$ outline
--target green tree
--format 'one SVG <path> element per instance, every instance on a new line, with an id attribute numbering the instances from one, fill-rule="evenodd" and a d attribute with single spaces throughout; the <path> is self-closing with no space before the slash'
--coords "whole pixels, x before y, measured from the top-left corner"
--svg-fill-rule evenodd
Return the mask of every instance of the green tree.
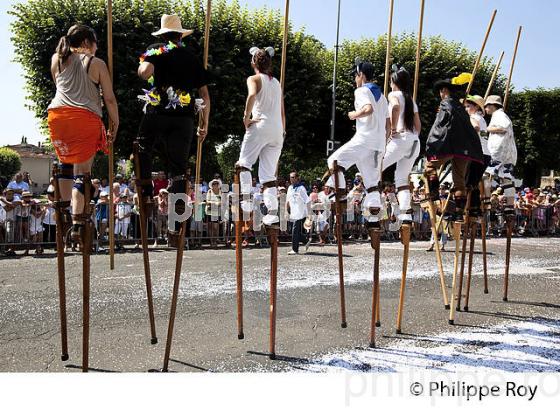
<path id="1" fill-rule="evenodd" d="M 21 164 L 20 155 L 14 150 L 7 147 L 0 147 L 0 178 L 5 178 L 8 180 L 12 178 L 21 168 Z"/>
<path id="2" fill-rule="evenodd" d="M 560 88 L 548 90 L 541 89 L 533 90 L 527 90 L 511 95 L 510 104 L 507 110 L 512 119 L 518 152 L 518 162 L 516 166 L 516 174 L 524 179 L 524 184 L 534 186 L 539 185 L 541 176 L 544 170 L 560 170 L 560 161 L 558 155 L 560 151 L 560 118 L 555 110 L 560 104 Z"/>

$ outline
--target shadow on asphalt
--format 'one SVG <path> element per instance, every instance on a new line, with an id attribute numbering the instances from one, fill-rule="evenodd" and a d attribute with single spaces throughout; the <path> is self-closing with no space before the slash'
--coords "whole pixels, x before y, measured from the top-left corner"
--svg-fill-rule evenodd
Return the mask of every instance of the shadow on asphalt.
<path id="1" fill-rule="evenodd" d="M 111 370 L 98 368 L 88 367 L 88 369 L 87 370 L 91 372 L 110 373 L 122 373 L 119 371 Z M 82 369 L 82 366 L 70 364 L 64 366 L 67 368 L 70 369 Z"/>

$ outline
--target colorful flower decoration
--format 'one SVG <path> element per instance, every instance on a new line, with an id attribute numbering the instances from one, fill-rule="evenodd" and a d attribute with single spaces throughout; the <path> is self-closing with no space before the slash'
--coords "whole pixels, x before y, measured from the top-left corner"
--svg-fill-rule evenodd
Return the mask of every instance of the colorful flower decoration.
<path id="1" fill-rule="evenodd" d="M 144 94 L 142 95 L 138 95 L 138 99 L 145 102 L 145 104 L 143 108 L 143 112 L 146 113 L 146 109 L 148 105 L 154 106 L 158 106 L 159 105 L 161 101 L 161 97 L 158 93 L 156 88 L 155 87 L 149 90 L 145 89 L 143 89 Z"/>
<path id="2" fill-rule="evenodd" d="M 140 63 L 143 63 L 147 57 L 157 55 L 161 55 L 166 53 L 174 49 L 179 47 L 183 47 L 183 43 L 182 42 L 174 43 L 170 41 L 167 45 L 159 47 L 160 48 L 153 48 L 148 50 L 141 55 L 139 59 Z"/>

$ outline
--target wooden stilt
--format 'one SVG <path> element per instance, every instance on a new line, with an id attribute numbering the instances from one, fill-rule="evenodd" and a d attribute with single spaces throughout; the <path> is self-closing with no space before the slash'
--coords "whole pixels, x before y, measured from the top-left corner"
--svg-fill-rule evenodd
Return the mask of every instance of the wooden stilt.
<path id="1" fill-rule="evenodd" d="M 91 199 L 91 176 L 88 174 L 84 176 L 83 184 L 84 188 L 84 206 L 82 215 L 84 220 L 82 235 L 82 252 L 83 280 L 82 284 L 83 300 L 83 320 L 82 353 L 82 372 L 88 372 L 89 368 L 89 347 L 90 325 L 90 257 L 92 245 L 92 234 L 91 207 L 90 203 Z"/>
<path id="2" fill-rule="evenodd" d="M 454 270 L 453 273 L 451 295 L 452 295 L 451 300 L 449 322 L 449 324 L 454 325 L 455 305 L 455 297 L 457 277 L 459 266 L 460 240 L 459 242 L 461 231 L 461 222 L 454 222 L 453 227 L 455 242 Z"/>
<path id="3" fill-rule="evenodd" d="M 402 327 L 401 327 L 403 311 L 405 295 L 406 279 L 408 262 L 411 228 L 411 224 L 403 224 L 401 227 L 401 234 L 402 242 L 404 246 L 403 257 L 403 263 L 400 290 L 398 310 L 397 316 L 396 333 L 401 335 L 402 331 Z"/>
<path id="4" fill-rule="evenodd" d="M 65 256 L 64 252 L 65 248 L 64 239 L 64 225 L 62 205 L 60 194 L 60 189 L 58 175 L 59 171 L 57 165 L 53 165 L 52 174 L 54 178 L 54 188 L 56 227 L 57 261 L 59 296 L 59 308 L 61 328 L 61 360 L 66 362 L 69 358 L 68 352 L 67 329 L 66 293 L 65 284 Z"/>
<path id="5" fill-rule="evenodd" d="M 374 262 L 373 275 L 372 298 L 372 317 L 370 331 L 370 341 L 369 348 L 376 348 L 375 342 L 376 324 L 378 304 L 379 282 L 379 268 L 380 254 L 379 256 L 380 248 L 380 238 L 381 232 L 379 228 L 370 228 L 369 232 L 372 249 L 374 250 Z"/>
<path id="6" fill-rule="evenodd" d="M 471 190 L 469 190 L 467 196 L 466 206 L 465 211 L 465 222 L 463 225 L 462 252 L 461 253 L 461 263 L 459 281 L 458 291 L 457 298 L 457 311 L 461 311 L 463 284 L 465 263 L 466 253 L 467 240 L 469 235 L 470 227 L 470 216 L 468 211 L 470 207 L 471 197 Z M 461 237 L 457 237 L 459 238 L 453 238 L 457 241 L 461 241 Z"/>
<path id="7" fill-rule="evenodd" d="M 439 244 L 438 233 L 436 226 L 437 217 L 434 204 L 430 199 L 428 202 L 428 209 L 430 217 L 430 221 L 432 233 L 434 240 L 434 248 L 436 253 L 436 257 L 440 278 L 440 282 L 442 293 L 443 300 L 445 309 L 449 309 L 450 307 L 447 294 L 445 279 L 445 275 L 441 256 L 441 252 Z M 428 186 L 427 184 L 424 186 Z"/>
<path id="8" fill-rule="evenodd" d="M 339 169 L 336 159 L 333 165 L 335 185 L 335 196 L 336 218 L 336 225 L 337 247 L 338 255 L 339 277 L 339 286 L 341 310 L 341 327 L 346 329 L 347 325 L 346 319 L 345 298 L 344 275 L 342 239 L 342 212 L 340 200 L 339 179 Z"/>
<path id="9" fill-rule="evenodd" d="M 465 302 L 464 306 L 464 310 L 466 313 L 469 309 L 470 290 L 471 286 L 472 274 L 472 269 L 474 254 L 474 248 L 477 229 L 475 221 L 472 221 L 470 228 L 470 245 L 469 252 L 468 267 L 467 280 Z"/>
<path id="10" fill-rule="evenodd" d="M 509 276 L 510 261 L 511 249 L 511 242 L 513 227 L 513 218 L 506 216 L 506 223 L 507 226 L 506 231 L 506 252 L 505 269 L 504 282 L 503 299 L 504 303 L 508 301 Z"/>
<path id="11" fill-rule="evenodd" d="M 271 263 L 270 286 L 270 307 L 269 311 L 270 317 L 269 319 L 270 323 L 269 346 L 269 356 L 271 360 L 276 358 L 275 340 L 276 338 L 276 311 L 277 289 L 277 273 L 278 251 L 278 230 L 274 227 L 266 227 L 271 249 Z"/>
<path id="12" fill-rule="evenodd" d="M 241 207 L 241 196 L 239 172 L 237 169 L 234 176 L 234 192 L 236 200 L 234 202 L 233 206 L 235 206 L 237 210 L 237 216 L 235 222 L 235 242 L 236 264 L 236 279 L 237 287 L 236 291 L 237 299 L 237 317 L 238 339 L 244 339 L 243 324 L 243 259 L 242 242 L 241 238 L 242 234 L 242 225 L 243 221 L 242 217 L 243 213 Z"/>
<path id="13" fill-rule="evenodd" d="M 137 179 L 136 188 L 139 202 L 140 218 L 140 225 L 141 241 L 143 256 L 143 262 L 145 277 L 147 297 L 151 339 L 151 344 L 157 344 L 158 341 L 156 333 L 154 307 L 153 300 L 151 274 L 150 268 L 148 242 L 147 235 L 147 221 L 148 217 L 146 207 L 145 199 L 143 193 L 143 182 L 141 179 L 141 173 L 139 155 L 139 146 L 138 142 L 134 142 L 133 147 L 133 154 L 135 170 L 135 175 Z"/>
<path id="14" fill-rule="evenodd" d="M 170 315 L 167 334 L 166 345 L 162 370 L 162 372 L 167 372 L 168 368 L 172 343 L 176 313 L 182 266 L 187 221 L 186 220 L 180 223 L 179 236 L 177 243 L 176 265 L 174 279 L 171 304 Z M 191 177 L 187 171 L 186 176 L 187 181 L 185 181 L 186 189 L 188 188 L 188 180 Z"/>
<path id="15" fill-rule="evenodd" d="M 482 255 L 483 259 L 483 274 L 484 290 L 484 294 L 489 294 L 488 287 L 487 262 L 487 246 L 486 241 L 487 227 L 486 223 L 487 219 L 487 211 L 485 201 L 486 201 L 485 190 L 483 179 L 479 185 L 479 190 L 481 194 L 481 213 L 482 213 L 480 221 L 481 229 Z"/>

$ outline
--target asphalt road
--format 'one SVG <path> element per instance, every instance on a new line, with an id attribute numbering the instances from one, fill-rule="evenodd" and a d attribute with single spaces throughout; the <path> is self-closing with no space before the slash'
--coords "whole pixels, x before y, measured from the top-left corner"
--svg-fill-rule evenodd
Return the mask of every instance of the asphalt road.
<path id="1" fill-rule="evenodd" d="M 297 371 L 316 356 L 338 349 L 368 348 L 371 314 L 371 287 L 373 252 L 367 243 L 345 245 L 344 252 L 348 328 L 341 329 L 336 246 L 312 246 L 306 255 L 288 256 L 285 246 L 279 249 L 276 361 L 268 358 L 269 249 L 253 249 L 244 251 L 244 340 L 238 340 L 236 327 L 235 254 L 233 250 L 197 250 L 185 252 L 170 367 L 171 371 L 185 372 L 200 371 L 234 372 L 243 371 Z M 488 240 L 489 294 L 483 294 L 481 254 L 475 255 L 469 312 L 457 312 L 454 326 L 448 325 L 449 311 L 444 310 L 434 254 L 425 252 L 426 242 L 411 243 L 402 336 L 394 333 L 401 275 L 402 247 L 399 243 L 383 243 L 381 251 L 381 327 L 377 331 L 377 346 L 389 346 L 402 338 L 416 339 L 456 329 L 485 327 L 513 320 L 529 321 L 540 318 L 560 319 L 560 241 L 556 238 L 514 238 L 508 303 L 502 302 L 505 239 Z M 145 372 L 162 367 L 169 314 L 175 259 L 175 251 L 150 251 L 158 343 L 151 346 L 150 341 L 142 253 L 133 251 L 116 255 L 116 269 L 110 270 L 107 255 L 92 256 L 90 370 L 113 372 Z M 51 251 L 42 256 L 0 260 L 0 372 L 62 372 L 81 371 L 81 256 L 76 254 L 66 256 L 68 318 L 70 361 L 61 362 L 56 259 Z M 444 252 L 447 285 L 449 291 L 453 262 L 453 252 Z"/>

